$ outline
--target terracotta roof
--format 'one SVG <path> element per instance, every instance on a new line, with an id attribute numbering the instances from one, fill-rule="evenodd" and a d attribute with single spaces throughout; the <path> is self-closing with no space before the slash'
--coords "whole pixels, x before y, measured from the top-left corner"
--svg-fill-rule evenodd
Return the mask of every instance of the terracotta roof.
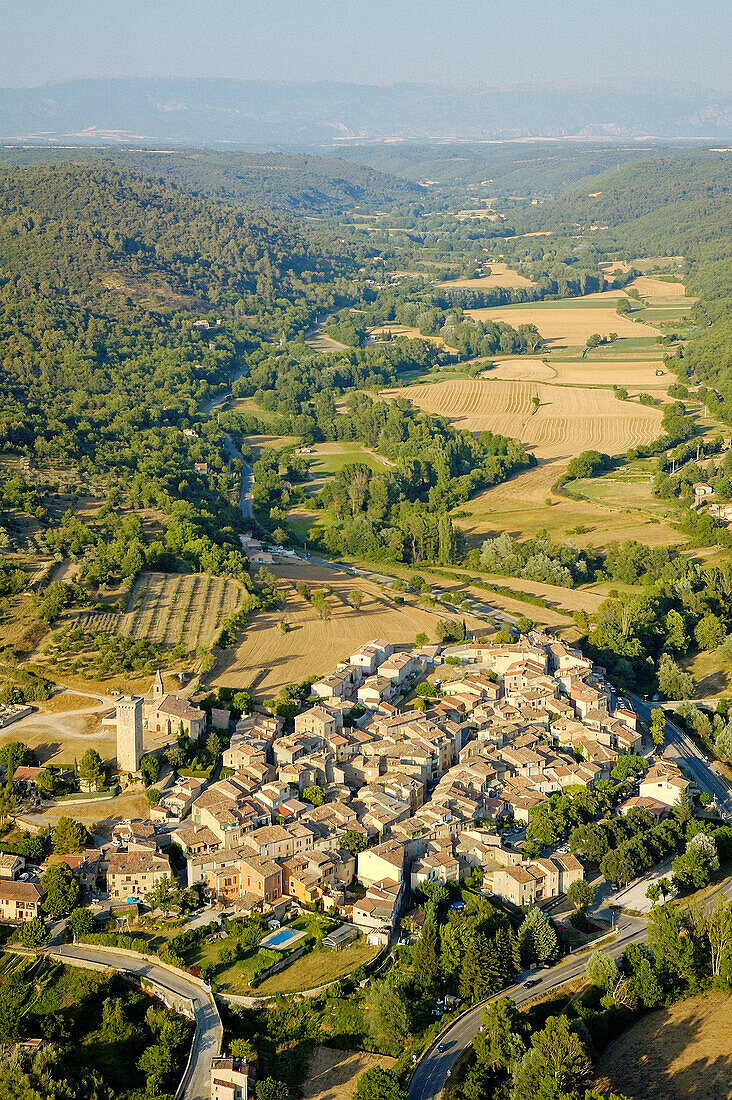
<path id="1" fill-rule="evenodd" d="M 25 882 L 8 879 L 0 879 L 0 900 L 11 900 L 27 902 L 37 902 L 46 894 L 37 883 L 31 882 Z"/>

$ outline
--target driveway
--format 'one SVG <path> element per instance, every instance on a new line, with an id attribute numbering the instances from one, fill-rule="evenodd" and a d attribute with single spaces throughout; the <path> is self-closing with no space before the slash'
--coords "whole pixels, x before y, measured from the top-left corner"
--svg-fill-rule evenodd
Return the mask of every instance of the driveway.
<path id="1" fill-rule="evenodd" d="M 670 881 L 673 857 L 669 857 L 647 874 L 635 880 L 616 892 L 609 895 L 606 900 L 608 905 L 631 910 L 643 914 L 649 913 L 653 902 L 645 895 L 648 887 L 664 878 Z"/>

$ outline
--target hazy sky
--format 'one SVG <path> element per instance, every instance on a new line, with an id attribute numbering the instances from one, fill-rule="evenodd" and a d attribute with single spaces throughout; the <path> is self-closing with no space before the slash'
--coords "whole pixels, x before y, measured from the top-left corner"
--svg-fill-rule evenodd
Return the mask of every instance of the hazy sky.
<path id="1" fill-rule="evenodd" d="M 647 77 L 690 82 L 732 91 L 732 70 L 728 56 L 732 33 L 732 0 L 390 0 L 58 0 L 0 0 L 0 86 L 23 86 L 87 75 L 257 78 L 262 79 L 332 79 L 378 83 L 429 78 L 447 78 L 505 84 L 537 79 L 627 80 Z"/>

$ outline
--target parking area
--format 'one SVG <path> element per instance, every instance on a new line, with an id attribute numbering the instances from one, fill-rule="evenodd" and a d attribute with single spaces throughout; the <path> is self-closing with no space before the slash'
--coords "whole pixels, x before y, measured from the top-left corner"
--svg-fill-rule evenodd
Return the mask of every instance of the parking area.
<path id="1" fill-rule="evenodd" d="M 648 887 L 664 878 L 670 880 L 672 859 L 669 858 L 645 876 L 629 884 L 625 887 L 609 895 L 606 900 L 607 904 L 616 907 L 643 914 L 649 913 L 653 902 L 646 896 Z"/>

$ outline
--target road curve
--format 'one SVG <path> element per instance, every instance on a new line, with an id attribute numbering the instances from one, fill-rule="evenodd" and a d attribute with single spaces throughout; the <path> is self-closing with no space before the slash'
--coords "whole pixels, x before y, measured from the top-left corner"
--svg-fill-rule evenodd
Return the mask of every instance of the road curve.
<path id="1" fill-rule="evenodd" d="M 117 952 L 111 952 L 102 947 L 79 945 L 61 945 L 48 947 L 47 952 L 72 965 L 88 961 L 147 979 L 165 991 L 193 1000 L 196 1029 L 180 1100 L 209 1100 L 210 1094 L 211 1061 L 219 1053 L 222 1034 L 222 1024 L 214 999 L 184 973 L 176 974 L 132 953 L 123 955 Z"/>
<path id="2" fill-rule="evenodd" d="M 437 1100 L 446 1084 L 447 1077 L 460 1055 L 469 1047 L 473 1037 L 480 1029 L 482 1016 L 486 1001 L 467 1012 L 454 1022 L 427 1051 L 419 1062 L 410 1080 L 408 1100 Z M 555 989 L 576 977 L 584 975 L 588 956 L 583 954 L 579 956 L 570 956 L 553 968 L 534 974 L 537 984 L 527 991 L 520 982 L 501 992 L 497 997 L 507 997 L 520 1005 Z M 642 941 L 646 935 L 646 921 L 622 917 L 618 925 L 618 932 L 613 942 L 602 947 L 613 956 L 620 955 L 629 944 Z M 437 1049 L 438 1044 L 445 1048 L 441 1053 Z"/>

